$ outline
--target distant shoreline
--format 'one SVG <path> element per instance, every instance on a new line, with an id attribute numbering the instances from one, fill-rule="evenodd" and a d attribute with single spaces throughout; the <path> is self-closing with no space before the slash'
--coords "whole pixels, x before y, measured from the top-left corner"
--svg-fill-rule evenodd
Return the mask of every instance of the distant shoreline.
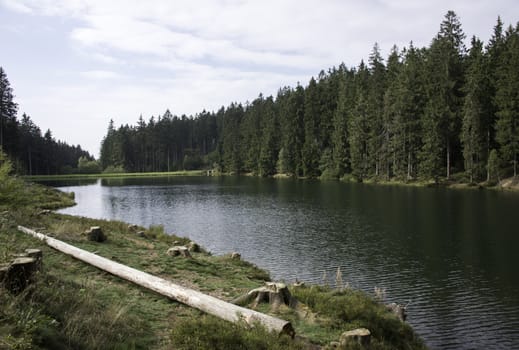
<path id="1" fill-rule="evenodd" d="M 348 178 L 334 179 L 336 178 L 316 178 L 317 180 L 326 181 L 336 181 L 354 183 L 360 183 L 372 185 L 393 186 L 428 187 L 440 187 L 454 189 L 485 190 L 495 190 L 502 191 L 519 192 L 519 178 L 510 177 L 502 180 L 498 183 L 494 184 L 488 184 L 487 182 L 473 183 L 460 182 L 452 180 L 442 180 L 436 183 L 431 180 L 413 180 L 409 181 L 373 179 L 367 179 L 362 182 L 355 181 L 354 179 Z M 223 173 L 205 170 L 183 170 L 185 171 L 161 172 L 125 173 L 74 174 L 22 176 L 25 180 L 34 181 L 76 180 L 87 179 L 129 178 L 145 178 L 156 177 L 179 176 L 228 176 L 237 174 Z M 294 179 L 305 180 L 305 177 L 298 177 L 288 174 L 278 173 L 268 178 L 281 179 Z M 257 176 L 252 173 L 244 173 L 236 176 Z"/>

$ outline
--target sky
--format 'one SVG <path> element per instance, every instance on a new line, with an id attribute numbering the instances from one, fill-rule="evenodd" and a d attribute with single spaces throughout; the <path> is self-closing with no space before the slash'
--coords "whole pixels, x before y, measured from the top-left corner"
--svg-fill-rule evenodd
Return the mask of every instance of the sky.
<path id="1" fill-rule="evenodd" d="M 254 100 L 261 93 L 275 96 L 280 87 L 300 85 L 306 86 L 311 77 L 343 62 L 349 67 L 357 66 L 362 59 L 367 60 L 374 44 L 378 43 L 385 58 L 394 44 L 403 49 L 411 42 L 418 47 L 428 46 L 439 30 L 440 24 L 448 10 L 454 10 L 460 19 L 469 44 L 472 34 L 487 42 L 500 15 L 506 26 L 519 22 L 519 0 L 439 0 L 431 1 L 409 0 L 264 0 L 260 1 L 226 0 L 0 0 L 0 66 L 4 68 L 19 106 L 19 116 L 26 112 L 44 133 L 49 128 L 55 138 L 74 145 L 79 144 L 96 157 L 111 118 L 116 125 L 135 124 L 141 114 L 147 120 L 152 116 L 158 117 L 168 109 L 175 115 L 195 115 L 203 110 L 214 111 L 233 102 L 245 103 Z"/>

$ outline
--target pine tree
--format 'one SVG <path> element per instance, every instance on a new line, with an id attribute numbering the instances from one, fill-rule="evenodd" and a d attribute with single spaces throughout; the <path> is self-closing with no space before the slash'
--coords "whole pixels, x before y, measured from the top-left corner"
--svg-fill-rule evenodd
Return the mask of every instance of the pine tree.
<path id="1" fill-rule="evenodd" d="M 319 176 L 319 164 L 321 149 L 320 151 L 319 128 L 319 120 L 320 116 L 319 109 L 319 100 L 317 84 L 314 78 L 312 78 L 305 92 L 304 123 L 305 128 L 304 141 L 302 152 L 303 175 L 311 178 Z"/>
<path id="2" fill-rule="evenodd" d="M 465 169 L 469 176 L 471 183 L 476 179 L 481 178 L 485 165 L 487 162 L 486 145 L 487 127 L 485 118 L 491 112 L 490 110 L 488 74 L 486 70 L 486 64 L 483 52 L 483 43 L 474 37 L 472 39 L 470 52 L 468 58 L 468 65 L 466 77 L 465 95 L 463 112 L 462 131 L 460 137 L 463 149 L 463 154 L 465 161 Z"/>
<path id="3" fill-rule="evenodd" d="M 486 154 L 489 155 L 491 150 L 497 148 L 498 146 L 495 139 L 495 131 L 494 127 L 496 122 L 498 108 L 497 103 L 495 98 L 496 94 L 499 77 L 499 67 L 501 63 L 504 49 L 503 23 L 500 17 L 498 17 L 493 33 L 486 48 L 487 64 L 487 68 L 489 76 L 489 87 L 490 111 L 486 116 L 485 125 L 487 134 L 486 135 Z M 491 176 L 489 168 L 487 166 L 487 181 L 490 181 L 490 176 Z"/>
<path id="4" fill-rule="evenodd" d="M 0 65 L 0 147 L 8 154 L 14 154 L 16 150 L 17 136 L 17 122 L 16 115 L 18 106 L 13 100 L 13 91 L 4 69 Z"/>
<path id="5" fill-rule="evenodd" d="M 262 120 L 262 133 L 261 148 L 259 154 L 259 174 L 262 176 L 273 176 L 276 172 L 276 164 L 279 151 L 278 132 L 279 129 L 273 97 L 266 98 L 264 112 Z"/>
<path id="6" fill-rule="evenodd" d="M 381 146 L 380 155 L 381 165 L 385 174 L 386 180 L 389 180 L 396 167 L 396 153 L 394 147 L 395 143 L 393 139 L 395 134 L 397 133 L 396 129 L 402 126 L 397 125 L 398 115 L 402 113 L 402 106 L 399 104 L 400 100 L 399 96 L 400 92 L 399 76 L 403 65 L 400 61 L 400 55 L 396 46 L 394 46 L 388 58 L 387 71 L 387 76 L 388 86 L 384 94 L 382 130 L 383 135 L 381 141 Z"/>
<path id="7" fill-rule="evenodd" d="M 497 114 L 496 133 L 496 139 L 499 143 L 502 160 L 512 165 L 514 178 L 517 176 L 517 165 L 519 153 L 519 28 L 510 27 L 507 31 L 505 41 L 505 49 L 499 71 L 499 77 L 496 94 L 496 101 L 498 110 Z"/>
<path id="8" fill-rule="evenodd" d="M 369 69 L 370 73 L 369 80 L 369 86 L 367 110 L 368 135 L 367 148 L 368 166 L 371 171 L 374 171 L 375 177 L 380 175 L 382 159 L 382 149 L 385 141 L 383 120 L 384 100 L 384 96 L 386 88 L 386 70 L 380 52 L 378 44 L 376 42 L 369 59 Z"/>
<path id="9" fill-rule="evenodd" d="M 368 173 L 368 153 L 367 142 L 369 130 L 368 117 L 368 100 L 366 96 L 368 95 L 368 87 L 369 71 L 362 60 L 356 72 L 354 81 L 355 85 L 355 102 L 351 116 L 348 120 L 348 126 L 347 131 L 349 136 L 348 140 L 350 153 L 351 169 L 352 175 L 359 181 L 363 181 Z"/>
<path id="10" fill-rule="evenodd" d="M 452 163 L 458 159 L 459 147 L 459 137 L 461 122 L 463 74 L 463 62 L 465 50 L 463 42 L 465 36 L 462 30 L 459 20 L 453 11 L 449 11 L 440 27 L 440 31 L 432 43 L 428 53 L 428 63 L 427 67 L 428 79 L 426 86 L 427 96 L 429 100 L 423 123 L 423 129 L 427 132 L 424 136 L 424 147 L 421 153 L 421 169 L 424 176 L 438 179 L 441 169 L 446 169 L 446 178 L 450 177 Z M 426 135 L 430 133 L 436 133 L 436 135 Z M 445 167 L 440 163 L 445 162 Z"/>
<path id="11" fill-rule="evenodd" d="M 340 81 L 338 87 L 339 91 L 336 112 L 335 110 L 333 121 L 332 144 L 333 145 L 332 156 L 334 167 L 334 172 L 337 177 L 341 177 L 346 173 L 351 171 L 349 155 L 348 130 L 348 122 L 355 100 L 355 94 L 353 82 L 354 72 L 349 70 L 342 64 L 339 69 Z"/>

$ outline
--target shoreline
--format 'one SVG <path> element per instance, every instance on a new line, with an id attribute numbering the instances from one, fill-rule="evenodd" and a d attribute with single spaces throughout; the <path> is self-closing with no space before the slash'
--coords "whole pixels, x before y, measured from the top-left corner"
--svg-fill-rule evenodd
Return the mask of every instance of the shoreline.
<path id="1" fill-rule="evenodd" d="M 519 193 L 519 178 L 510 177 L 501 180 L 495 184 L 489 184 L 485 182 L 474 183 L 460 182 L 452 180 L 442 180 L 438 182 L 431 180 L 415 180 L 407 181 L 397 180 L 367 179 L 361 182 L 355 180 L 351 178 L 323 178 L 319 177 L 311 180 L 328 181 L 337 181 L 347 183 L 354 183 L 370 185 L 393 186 L 424 188 L 442 188 L 468 190 L 487 190 Z M 252 173 L 235 174 L 225 173 L 214 173 L 207 170 L 190 170 L 188 171 L 160 172 L 136 173 L 78 174 L 44 175 L 22 176 L 23 180 L 44 182 L 47 181 L 101 179 L 122 178 L 142 178 L 165 177 L 199 176 L 206 177 L 233 176 L 260 177 Z M 296 177 L 290 174 L 278 173 L 266 178 L 286 180 L 309 180 L 305 177 Z"/>

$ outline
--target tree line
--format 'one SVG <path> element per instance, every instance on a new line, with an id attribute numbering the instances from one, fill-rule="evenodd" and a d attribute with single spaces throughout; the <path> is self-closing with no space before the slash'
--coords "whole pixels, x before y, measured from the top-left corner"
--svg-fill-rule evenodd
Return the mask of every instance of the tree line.
<path id="1" fill-rule="evenodd" d="M 4 69 L 0 66 L 0 149 L 7 153 L 13 164 L 15 171 L 20 174 L 35 175 L 50 175 L 76 172 L 80 158 L 85 162 L 93 162 L 94 158 L 79 146 L 71 146 L 64 142 L 55 139 L 49 129 L 44 134 L 25 112 L 18 120 L 18 106 L 14 101 L 13 91 Z"/>
<path id="2" fill-rule="evenodd" d="M 101 167 L 113 171 L 163 171 L 183 169 L 216 168 L 224 172 L 249 172 L 265 176 L 282 173 L 308 177 L 354 178 L 360 181 L 371 178 L 411 180 L 418 178 L 438 180 L 442 178 L 450 179 L 454 174 L 469 182 L 497 180 L 501 176 L 516 175 L 519 149 L 519 24 L 505 28 L 499 17 L 487 45 L 473 36 L 468 49 L 465 45 L 465 37 L 459 18 L 450 10 L 440 25 L 440 29 L 428 47 L 418 48 L 411 43 L 400 51 L 395 45 L 386 59 L 381 56 L 379 46 L 375 44 L 367 62 L 361 61 L 358 66 L 349 68 L 342 64 L 311 78 L 307 86 L 286 87 L 279 90 L 276 97 L 261 95 L 249 104 L 234 103 L 215 112 L 204 111 L 194 116 L 173 116 L 170 111 L 146 121 L 141 116 L 135 126 L 125 125 L 115 128 L 111 120 L 101 146 Z"/>

